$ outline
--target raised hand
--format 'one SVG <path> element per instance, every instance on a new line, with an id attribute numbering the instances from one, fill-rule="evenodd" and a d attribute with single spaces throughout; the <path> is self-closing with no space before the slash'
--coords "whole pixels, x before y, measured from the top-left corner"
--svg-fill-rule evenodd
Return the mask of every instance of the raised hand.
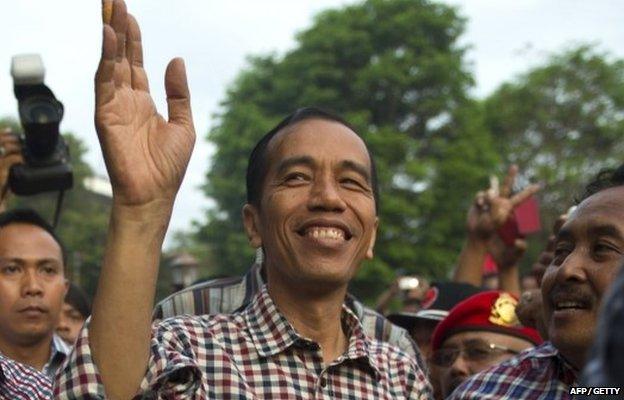
<path id="1" fill-rule="evenodd" d="M 470 236 L 483 240 L 488 240 L 509 218 L 516 207 L 540 189 L 539 185 L 531 185 L 515 195 L 511 195 L 512 189 L 518 170 L 517 166 L 511 165 L 500 192 L 497 188 L 491 188 L 486 191 L 481 191 L 477 194 L 468 214 L 467 223 L 468 232 Z"/>
<path id="2" fill-rule="evenodd" d="M 10 169 L 15 164 L 23 163 L 23 158 L 21 152 L 21 145 L 18 138 L 12 134 L 10 128 L 2 128 L 0 131 L 0 212 L 4 211 L 9 194 L 8 181 Z"/>
<path id="3" fill-rule="evenodd" d="M 157 112 L 150 94 L 147 77 L 144 69 L 140 29 L 134 17 L 128 13 L 124 0 L 114 0 L 110 24 L 104 23 L 102 53 L 95 79 L 96 104 L 95 123 L 113 190 L 115 204 L 123 206 L 142 206 L 161 203 L 168 205 L 172 204 L 184 176 L 194 144 L 195 136 L 184 62 L 178 58 L 172 60 L 166 69 L 165 84 L 168 107 L 168 121 Z"/>

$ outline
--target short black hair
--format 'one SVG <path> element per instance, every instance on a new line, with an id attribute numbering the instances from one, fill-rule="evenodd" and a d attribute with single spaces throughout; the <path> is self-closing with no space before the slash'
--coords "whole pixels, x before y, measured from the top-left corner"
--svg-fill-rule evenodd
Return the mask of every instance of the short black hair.
<path id="1" fill-rule="evenodd" d="M 267 154 L 267 149 L 268 145 L 274 136 L 285 128 L 293 125 L 299 122 L 310 119 L 320 119 L 337 122 L 347 127 L 361 137 L 354 128 L 349 123 L 339 116 L 333 113 L 314 107 L 306 107 L 298 109 L 286 117 L 260 139 L 255 146 L 250 155 L 247 168 L 246 179 L 247 203 L 254 205 L 259 207 L 262 194 L 262 190 L 265 178 L 268 171 Z M 378 213 L 379 205 L 379 198 L 378 181 L 375 163 L 373 155 L 366 142 L 362 139 L 364 143 L 368 153 L 371 165 L 371 184 L 375 201 L 375 209 Z"/>
<path id="2" fill-rule="evenodd" d="M 601 170 L 593 180 L 585 186 L 584 190 L 580 197 L 576 197 L 576 204 L 580 203 L 589 197 L 599 192 L 607 189 L 624 185 L 624 163 L 617 168 Z"/>
<path id="3" fill-rule="evenodd" d="M 86 319 L 91 315 L 91 303 L 86 293 L 78 286 L 74 283 L 70 283 L 68 290 L 65 297 L 64 302 L 70 305 L 75 309 Z"/>
<path id="4" fill-rule="evenodd" d="M 61 250 L 64 271 L 67 269 L 67 253 L 66 248 L 60 238 L 56 233 L 53 228 L 42 216 L 32 209 L 14 209 L 0 213 L 0 229 L 12 224 L 24 224 L 33 225 L 38 227 L 49 233 L 58 244 Z"/>

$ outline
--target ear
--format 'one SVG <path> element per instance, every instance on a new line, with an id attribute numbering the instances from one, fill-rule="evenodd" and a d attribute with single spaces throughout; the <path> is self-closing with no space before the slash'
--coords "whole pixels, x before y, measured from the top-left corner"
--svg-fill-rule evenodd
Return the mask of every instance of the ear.
<path id="1" fill-rule="evenodd" d="M 366 258 L 370 260 L 371 259 L 373 259 L 374 253 L 373 254 L 373 249 L 375 244 L 377 231 L 379 222 L 379 218 L 377 217 L 376 216 L 373 232 L 372 232 L 368 248 L 366 252 Z"/>
<path id="2" fill-rule="evenodd" d="M 260 222 L 259 213 L 256 207 L 248 203 L 243 206 L 242 213 L 244 227 L 249 240 L 250 245 L 255 248 L 258 248 L 262 246 L 262 241 L 260 233 Z"/>

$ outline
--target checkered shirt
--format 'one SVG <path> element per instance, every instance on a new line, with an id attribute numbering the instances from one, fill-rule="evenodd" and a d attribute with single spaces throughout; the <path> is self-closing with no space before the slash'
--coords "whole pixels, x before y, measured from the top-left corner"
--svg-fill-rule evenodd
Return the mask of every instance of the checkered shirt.
<path id="1" fill-rule="evenodd" d="M 246 307 L 265 283 L 261 273 L 262 267 L 260 263 L 255 263 L 244 277 L 225 278 L 213 280 L 195 285 L 173 294 L 156 305 L 153 316 L 156 321 L 185 314 L 196 315 L 231 313 Z M 371 309 L 366 307 L 352 296 L 348 295 L 346 303 L 359 319 L 364 329 L 365 334 L 372 338 L 390 343 L 416 358 L 420 366 L 425 365 L 416 345 L 406 330 L 394 325 L 383 316 Z"/>
<path id="2" fill-rule="evenodd" d="M 199 316 L 183 316 L 168 319 L 154 325 L 148 369 L 135 398 L 164 399 L 315 399 L 431 399 L 431 387 L 414 358 L 392 345 L 367 337 L 358 319 L 348 307 L 343 306 L 342 322 L 349 339 L 348 350 L 332 363 L 324 365 L 319 345 L 308 339 L 301 337 L 278 310 L 264 286 L 246 309 L 236 313 Z M 90 354 L 87 325 L 80 334 L 75 351 L 56 380 L 55 396 L 66 399 L 105 399 L 101 380 Z"/>
<path id="3" fill-rule="evenodd" d="M 512 358 L 494 367 L 473 376 L 459 386 L 447 400 L 472 399 L 476 400 L 501 399 L 562 400 L 573 399 L 569 392 L 570 388 L 577 385 L 577 373 L 569 363 L 565 361 L 557 349 L 550 342 L 546 342 L 541 345 L 527 350 Z"/>
<path id="4" fill-rule="evenodd" d="M 50 357 L 47 363 L 43 366 L 42 372 L 51 378 L 53 378 L 58 370 L 62 365 L 66 358 L 70 354 L 71 348 L 62 338 L 55 333 L 52 338 L 51 347 L 51 352 Z"/>
<path id="5" fill-rule="evenodd" d="M 52 390 L 50 378 L 46 375 L 29 366 L 24 365 L 5 357 L 0 353 L 0 400 L 40 400 L 52 398 Z"/>

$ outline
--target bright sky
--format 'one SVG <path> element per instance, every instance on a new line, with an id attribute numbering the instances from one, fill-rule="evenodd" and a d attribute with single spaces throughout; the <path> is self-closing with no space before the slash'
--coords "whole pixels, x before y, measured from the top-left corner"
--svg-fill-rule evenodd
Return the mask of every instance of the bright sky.
<path id="1" fill-rule="evenodd" d="M 159 109 L 166 114 L 163 80 L 164 70 L 169 59 L 176 56 L 185 57 L 192 97 L 192 104 L 198 141 L 174 210 L 170 231 L 188 228 L 192 220 L 200 219 L 211 203 L 198 191 L 208 167 L 211 149 L 204 139 L 228 86 L 244 66 L 247 55 L 271 52 L 282 53 L 293 46 L 295 33 L 309 26 L 314 15 L 321 10 L 355 2 L 347 0 L 263 0 L 196 1 L 188 0 L 128 0 L 128 8 L 137 18 L 142 28 L 145 63 L 154 99 Z M 483 97 L 502 82 L 538 63 L 549 53 L 571 44 L 583 42 L 598 43 L 600 48 L 624 59 L 624 8 L 618 0 L 569 0 L 565 2 L 550 0 L 518 0 L 513 2 L 496 0 L 446 0 L 448 4 L 458 5 L 462 14 L 468 18 L 467 31 L 461 42 L 471 46 L 468 56 L 477 80 L 475 94 Z M 11 57 L 16 54 L 41 53 L 46 69 L 46 82 L 65 105 L 65 117 L 61 126 L 62 130 L 75 132 L 89 147 L 88 162 L 101 174 L 106 174 L 93 125 L 93 76 L 100 54 L 101 30 L 99 0 L 21 0 L 4 2 L 2 9 L 0 60 L 0 79 L 0 116 L 17 114 L 9 71 Z"/>

